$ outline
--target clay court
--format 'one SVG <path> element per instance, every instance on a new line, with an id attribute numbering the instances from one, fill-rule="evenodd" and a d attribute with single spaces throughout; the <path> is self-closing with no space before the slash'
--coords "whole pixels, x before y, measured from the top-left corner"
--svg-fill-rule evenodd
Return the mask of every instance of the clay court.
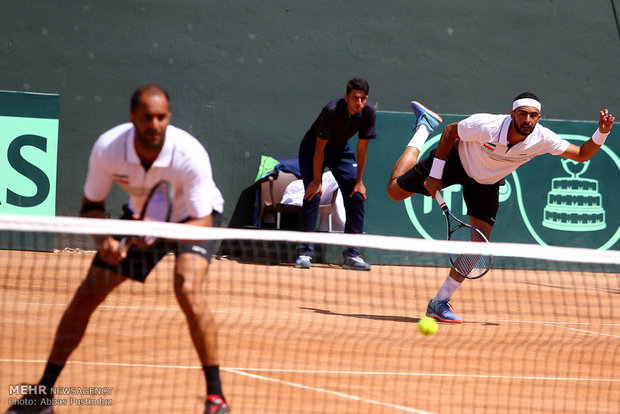
<path id="1" fill-rule="evenodd" d="M 417 321 L 424 313 L 428 299 L 444 279 L 448 269 L 404 266 L 374 266 L 371 272 L 344 271 L 335 266 L 319 265 L 305 271 L 286 266 L 267 266 L 227 260 L 213 260 L 206 289 L 219 326 L 219 343 L 224 391 L 235 413 L 275 412 L 282 413 L 436 413 L 511 412 L 616 413 L 620 408 L 620 323 L 608 317 L 620 297 L 620 274 L 508 270 L 495 269 L 481 280 L 467 282 L 454 301 L 455 312 L 465 319 L 462 325 L 441 324 L 436 335 L 425 337 L 417 331 Z M 113 292 L 93 316 L 84 338 L 57 382 L 57 387 L 76 387 L 66 395 L 57 395 L 56 413 L 203 412 L 204 381 L 183 315 L 172 294 L 172 258 L 165 258 L 144 283 L 126 282 Z M 8 406 L 10 386 L 39 381 L 58 321 L 89 265 L 92 253 L 44 253 L 0 251 L 0 332 L 0 385 L 3 410 Z M 96 392 L 110 390 L 109 395 L 82 395 L 88 386 Z M 95 400 L 94 405 L 76 405 L 88 398 Z M 111 400 L 108 407 L 99 398 Z"/>

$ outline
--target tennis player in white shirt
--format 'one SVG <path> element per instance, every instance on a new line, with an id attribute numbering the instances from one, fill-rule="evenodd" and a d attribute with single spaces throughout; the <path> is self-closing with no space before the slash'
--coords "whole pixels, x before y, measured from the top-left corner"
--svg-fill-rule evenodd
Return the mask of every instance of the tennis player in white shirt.
<path id="1" fill-rule="evenodd" d="M 566 141 L 549 129 L 538 124 L 541 114 L 541 103 L 537 96 L 529 92 L 525 92 L 514 98 L 510 115 L 475 114 L 459 122 L 447 125 L 444 129 L 437 147 L 428 157 L 418 163 L 418 157 L 424 143 L 429 135 L 442 121 L 441 117 L 415 100 L 411 105 L 416 115 L 413 137 L 393 168 L 387 187 L 388 194 L 394 201 L 401 201 L 416 193 L 434 197 L 435 193 L 443 188 L 456 184 L 462 185 L 464 200 L 467 206 L 470 224 L 483 232 L 489 240 L 499 206 L 499 188 L 506 176 L 523 164 L 539 155 L 549 153 L 583 163 L 591 158 L 604 143 L 616 118 L 605 108 L 599 112 L 598 127 L 591 139 L 578 146 Z M 436 295 L 429 302 L 426 315 L 442 322 L 461 323 L 463 319 L 452 312 L 449 300 L 465 279 L 452 268 Z"/>
<path id="2" fill-rule="evenodd" d="M 123 219 L 135 219 L 139 214 L 151 188 L 160 180 L 168 180 L 175 191 L 170 221 L 201 226 L 219 226 L 224 200 L 213 180 L 210 160 L 207 152 L 197 139 L 186 132 L 169 124 L 171 116 L 168 93 L 156 85 L 145 85 L 136 90 L 131 99 L 129 122 L 113 128 L 98 138 L 91 152 L 80 215 L 84 217 L 106 218 L 105 200 L 115 181 L 129 196 L 129 202 L 124 208 Z M 172 251 L 175 255 L 173 286 L 176 298 L 186 318 L 191 338 L 200 360 L 206 381 L 205 414 L 223 414 L 231 412 L 222 392 L 217 351 L 217 327 L 201 287 L 207 272 L 215 244 L 213 241 L 185 241 L 158 240 L 152 247 L 132 246 L 127 250 L 120 248 L 120 237 L 96 236 L 95 240 L 98 251 L 84 280 L 76 291 L 61 320 L 41 379 L 35 388 L 39 392 L 26 395 L 6 413 L 53 413 L 52 395 L 49 391 L 54 385 L 71 353 L 78 347 L 85 333 L 90 317 L 111 292 L 122 283 L 130 279 L 143 282 L 154 267 L 168 253 Z"/>

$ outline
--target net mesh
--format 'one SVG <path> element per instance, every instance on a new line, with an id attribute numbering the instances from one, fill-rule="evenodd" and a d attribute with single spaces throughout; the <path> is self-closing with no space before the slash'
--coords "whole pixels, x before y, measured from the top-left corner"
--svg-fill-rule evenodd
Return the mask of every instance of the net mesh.
<path id="1" fill-rule="evenodd" d="M 492 244 L 447 242 L 371 236 L 228 229 L 202 229 L 186 225 L 69 218 L 39 218 L 0 216 L 0 388 L 5 406 L 22 395 L 20 384 L 37 384 L 45 366 L 60 319 L 89 268 L 95 254 L 90 234 L 156 235 L 170 238 L 222 240 L 219 255 L 212 260 L 202 289 L 217 324 L 219 357 L 223 390 L 234 412 L 345 413 L 508 412 L 615 412 L 620 405 L 620 324 L 612 317 L 620 296 L 619 252 Z M 83 338 L 56 382 L 54 400 L 57 412 L 200 412 L 204 407 L 205 381 L 184 315 L 174 295 L 174 255 L 166 255 L 143 283 L 129 281 L 118 286 L 93 313 Z M 440 324 L 436 335 L 423 336 L 416 325 L 449 272 L 448 253 L 481 254 L 480 247 L 493 254 L 495 267 L 481 279 L 464 282 L 452 299 L 453 311 L 465 320 L 462 324 Z M 341 269 L 341 246 L 360 244 L 365 259 L 374 265 L 369 273 Z M 300 240 L 321 243 L 317 250 L 322 257 L 308 270 L 292 268 L 295 244 Z"/>

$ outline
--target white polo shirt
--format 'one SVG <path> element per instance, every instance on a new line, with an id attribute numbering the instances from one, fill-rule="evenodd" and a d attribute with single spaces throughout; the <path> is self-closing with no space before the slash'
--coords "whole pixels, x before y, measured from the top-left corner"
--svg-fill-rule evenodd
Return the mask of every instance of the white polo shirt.
<path id="1" fill-rule="evenodd" d="M 481 184 L 494 184 L 511 173 L 521 165 L 540 155 L 548 153 L 555 155 L 563 154 L 569 146 L 569 142 L 565 140 L 549 129 L 537 124 L 531 134 L 527 136 L 525 140 L 509 148 L 507 138 L 511 119 L 510 115 L 475 114 L 458 123 L 457 130 L 461 140 L 458 144 L 458 150 L 461 162 L 467 174 Z"/>
<path id="2" fill-rule="evenodd" d="M 99 202 L 104 201 L 115 181 L 129 196 L 129 206 L 133 212 L 140 213 L 151 188 L 162 179 L 168 180 L 174 188 L 174 201 L 170 221 L 178 222 L 190 217 L 199 218 L 209 215 L 214 211 L 223 212 L 224 200 L 213 179 L 209 155 L 200 142 L 187 132 L 171 125 L 167 127 L 163 149 L 147 172 L 142 165 L 134 146 L 134 127 L 132 123 L 125 123 L 111 129 L 100 136 L 94 145 L 90 155 L 88 172 L 84 188 L 84 196 L 92 201 Z"/>

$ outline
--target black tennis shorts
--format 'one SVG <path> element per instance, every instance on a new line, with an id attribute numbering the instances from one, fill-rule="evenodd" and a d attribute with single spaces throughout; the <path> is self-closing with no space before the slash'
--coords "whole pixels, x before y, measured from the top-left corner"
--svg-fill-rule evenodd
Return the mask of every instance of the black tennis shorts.
<path id="1" fill-rule="evenodd" d="M 468 176 L 463 167 L 456 146 L 450 153 L 447 158 L 442 177 L 442 187 L 446 188 L 452 185 L 459 184 L 463 186 L 463 197 L 468 210 L 467 214 L 483 221 L 493 226 L 499 206 L 499 187 L 504 184 L 504 179 L 494 184 L 481 184 Z M 429 196 L 428 192 L 424 186 L 425 181 L 429 175 L 435 154 L 436 150 L 432 150 L 428 157 L 418 163 L 411 169 L 401 176 L 397 178 L 398 185 L 404 190 Z"/>
<path id="2" fill-rule="evenodd" d="M 115 265 L 111 265 L 103 261 L 98 252 L 91 265 L 104 269 L 110 270 L 137 281 L 144 282 L 151 271 L 164 256 L 171 252 L 178 256 L 184 253 L 190 253 L 197 254 L 205 258 L 210 262 L 216 248 L 216 240 L 198 240 L 186 242 L 181 242 L 161 239 L 156 241 L 153 245 L 143 249 L 133 246 L 130 247 L 127 253 L 127 257 Z M 220 227 L 222 215 L 214 210 L 212 214 L 213 223 L 213 227 Z M 125 212 L 120 219 L 131 219 L 131 212 L 124 208 Z"/>

